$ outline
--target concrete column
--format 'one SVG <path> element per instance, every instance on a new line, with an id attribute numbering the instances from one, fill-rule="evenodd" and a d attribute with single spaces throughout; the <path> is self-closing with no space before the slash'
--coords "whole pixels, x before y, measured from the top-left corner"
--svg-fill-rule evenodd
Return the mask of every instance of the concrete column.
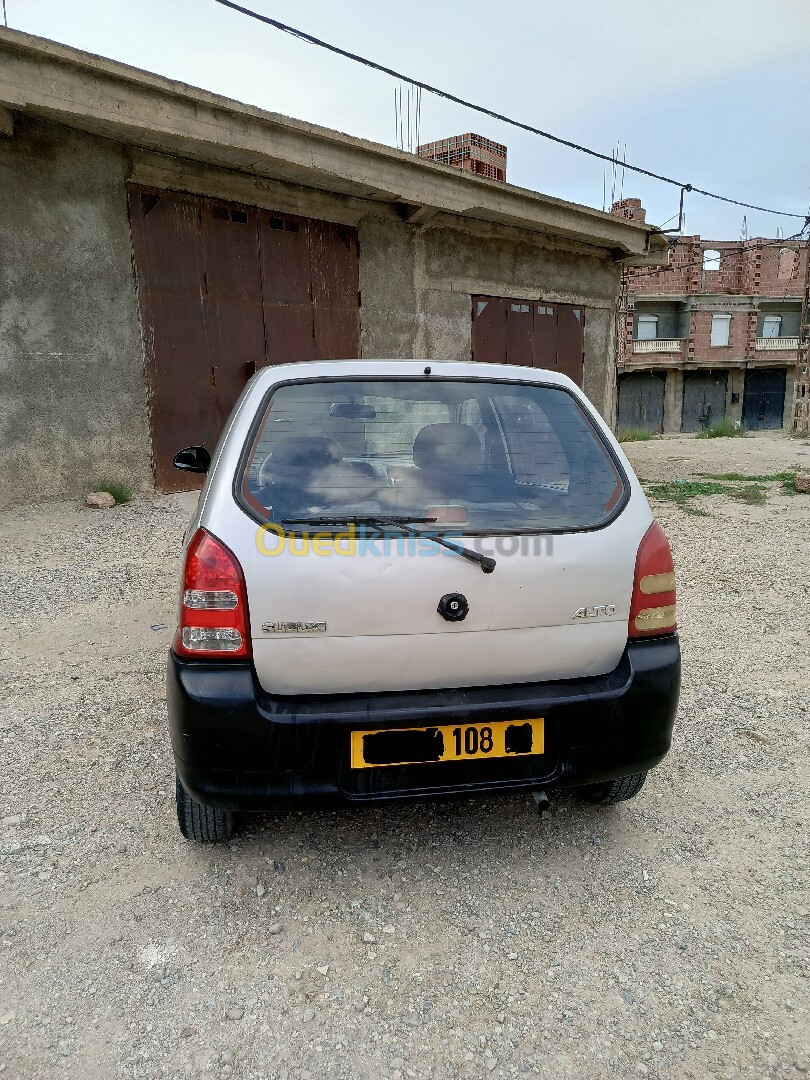
<path id="1" fill-rule="evenodd" d="M 745 369 L 739 368 L 733 368 L 728 370 L 726 405 L 726 420 L 732 423 L 742 420 L 744 396 Z M 731 398 L 735 393 L 738 397 L 738 401 L 734 403 Z"/>
<path id="2" fill-rule="evenodd" d="M 679 369 L 671 369 L 666 372 L 666 377 L 664 401 L 664 416 L 663 421 L 664 433 L 675 433 L 680 432 L 681 428 L 683 404 L 683 371 Z"/>
<path id="3" fill-rule="evenodd" d="M 787 431 L 792 431 L 793 420 L 797 399 L 797 392 L 799 392 L 799 384 L 796 379 L 796 369 L 790 366 L 786 371 L 786 388 L 783 415 L 783 429 Z"/>

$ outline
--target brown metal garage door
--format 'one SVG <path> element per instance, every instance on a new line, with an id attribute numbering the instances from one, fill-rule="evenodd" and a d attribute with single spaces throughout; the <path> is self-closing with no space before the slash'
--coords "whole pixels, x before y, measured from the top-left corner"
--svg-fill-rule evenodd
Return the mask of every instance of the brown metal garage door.
<path id="1" fill-rule="evenodd" d="M 187 444 L 202 444 L 211 449 L 248 378 L 260 366 L 306 360 L 359 357 L 359 271 L 357 231 L 350 227 L 217 200 L 132 185 L 128 193 L 142 327 L 144 332 L 156 487 L 163 492 L 199 486 L 198 478 L 172 468 L 173 453 Z"/>
<path id="2" fill-rule="evenodd" d="M 472 296 L 472 359 L 479 362 L 505 363 L 557 370 L 568 376 L 578 385 L 582 385 L 584 353 L 584 309 L 578 306 L 496 297 Z"/>

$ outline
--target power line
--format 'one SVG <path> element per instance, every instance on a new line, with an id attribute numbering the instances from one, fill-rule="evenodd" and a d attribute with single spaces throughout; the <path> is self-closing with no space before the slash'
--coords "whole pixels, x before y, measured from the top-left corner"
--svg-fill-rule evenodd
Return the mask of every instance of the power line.
<path id="1" fill-rule="evenodd" d="M 512 118 L 448 92 L 318 38 L 286 24 L 252 10 L 230 0 L 213 0 L 219 4 L 250 17 L 310 44 L 318 46 L 338 55 L 412 85 L 439 97 L 497 120 L 603 161 L 613 163 L 614 159 L 610 156 Z M 759 206 L 711 192 L 629 163 L 622 162 L 623 168 L 651 178 L 710 198 L 772 215 L 803 219 L 804 215 Z"/>

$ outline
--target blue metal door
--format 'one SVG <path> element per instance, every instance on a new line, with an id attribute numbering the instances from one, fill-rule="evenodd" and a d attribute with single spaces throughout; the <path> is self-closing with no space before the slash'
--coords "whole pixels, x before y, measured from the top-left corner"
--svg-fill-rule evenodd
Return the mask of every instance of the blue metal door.
<path id="1" fill-rule="evenodd" d="M 781 429 L 783 425 L 783 415 L 786 384 L 786 374 L 785 369 L 748 371 L 746 375 L 743 414 L 743 424 L 749 430 Z"/>

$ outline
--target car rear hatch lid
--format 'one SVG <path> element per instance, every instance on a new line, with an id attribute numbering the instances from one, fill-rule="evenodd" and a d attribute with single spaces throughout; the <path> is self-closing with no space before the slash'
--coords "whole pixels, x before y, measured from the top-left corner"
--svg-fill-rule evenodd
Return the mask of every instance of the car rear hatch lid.
<path id="1" fill-rule="evenodd" d="M 278 384 L 262 403 L 247 441 L 234 491 L 242 513 L 229 519 L 227 543 L 239 552 L 248 591 L 254 659 L 261 685 L 276 694 L 324 694 L 466 686 L 580 677 L 606 673 L 617 663 L 626 642 L 635 553 L 651 517 L 642 493 L 633 496 L 626 470 L 581 399 L 567 387 L 519 380 L 357 377 L 350 379 L 310 379 Z M 432 541 L 430 531 L 495 561 L 493 573 Z M 459 597 L 463 617 L 445 601 Z"/>

